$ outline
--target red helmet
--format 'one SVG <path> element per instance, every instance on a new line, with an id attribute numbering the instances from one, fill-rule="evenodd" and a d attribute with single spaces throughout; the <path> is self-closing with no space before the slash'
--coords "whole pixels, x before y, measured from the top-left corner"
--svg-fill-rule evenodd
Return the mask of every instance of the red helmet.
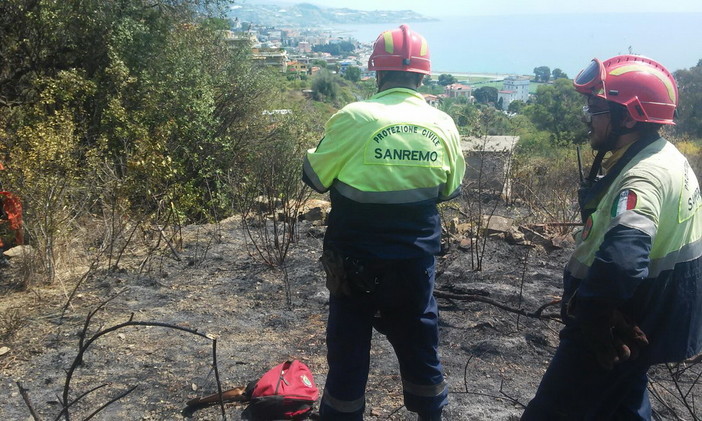
<path id="1" fill-rule="evenodd" d="M 585 69 L 583 69 L 574 80 L 575 89 L 582 94 L 591 95 L 625 106 L 633 119 L 637 121 L 661 124 L 675 124 L 673 120 L 678 101 L 678 94 L 677 85 L 672 75 L 665 67 L 653 60 L 642 56 L 630 55 L 619 55 L 602 62 L 595 58 Z"/>
<path id="2" fill-rule="evenodd" d="M 374 71 L 400 71 L 413 72 L 430 75 L 430 59 L 428 45 L 425 38 L 419 34 L 411 31 L 407 25 L 402 25 L 397 29 L 386 31 L 379 35 L 374 44 L 374 48 L 368 63 L 368 69 Z"/>

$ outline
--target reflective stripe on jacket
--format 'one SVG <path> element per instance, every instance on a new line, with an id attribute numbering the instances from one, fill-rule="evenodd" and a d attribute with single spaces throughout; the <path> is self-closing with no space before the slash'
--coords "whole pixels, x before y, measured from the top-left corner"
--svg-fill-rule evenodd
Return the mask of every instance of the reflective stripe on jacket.
<path id="1" fill-rule="evenodd" d="M 564 302 L 576 292 L 579 297 L 601 299 L 622 308 L 634 318 L 648 336 L 651 343 L 647 352 L 652 362 L 677 361 L 698 353 L 702 347 L 702 215 L 699 210 L 702 203 L 698 181 L 687 160 L 673 145 L 661 138 L 643 149 L 628 163 L 614 180 L 583 228 L 576 236 L 577 242 L 576 248 L 566 268 L 564 280 Z"/>

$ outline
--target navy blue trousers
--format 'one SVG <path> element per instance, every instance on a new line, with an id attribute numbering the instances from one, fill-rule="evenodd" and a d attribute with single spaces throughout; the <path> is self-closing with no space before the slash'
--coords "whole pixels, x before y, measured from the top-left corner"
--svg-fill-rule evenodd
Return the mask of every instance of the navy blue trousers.
<path id="1" fill-rule="evenodd" d="M 615 365 L 612 370 L 606 370 L 598 364 L 581 337 L 579 329 L 572 327 L 565 327 L 561 333 L 561 341 L 534 397 L 529 403 L 521 419 L 525 421 L 578 420 L 651 420 L 651 407 L 647 390 L 647 372 L 650 366 L 644 352 L 635 361 L 626 361 Z"/>
<path id="2" fill-rule="evenodd" d="M 369 371 L 371 340 L 373 327 L 386 336 L 393 347 L 399 363 L 403 384 L 405 406 L 408 410 L 422 414 L 438 413 L 447 403 L 447 389 L 438 355 L 438 313 L 437 304 L 433 296 L 435 259 L 432 255 L 410 260 L 389 261 L 391 276 L 384 277 L 373 294 L 353 297 L 330 297 L 330 306 L 327 330 L 327 357 L 329 368 L 320 413 L 323 420 L 362 420 L 365 403 L 364 395 Z"/>

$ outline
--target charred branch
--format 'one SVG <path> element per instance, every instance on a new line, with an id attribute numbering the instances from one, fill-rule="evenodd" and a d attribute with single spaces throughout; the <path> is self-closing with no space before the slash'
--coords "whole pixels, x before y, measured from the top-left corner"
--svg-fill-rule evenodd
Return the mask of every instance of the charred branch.
<path id="1" fill-rule="evenodd" d="M 153 327 L 162 327 L 181 331 L 202 337 L 212 341 L 213 365 L 218 392 L 217 396 L 221 407 L 222 419 L 226 420 L 222 388 L 217 364 L 216 345 L 217 339 L 193 329 L 187 328 L 172 324 L 159 322 L 139 321 L 133 321 L 133 313 L 127 321 L 99 331 L 86 340 L 88 328 L 94 315 L 110 301 L 113 297 L 103 302 L 86 316 L 86 321 L 80 335 L 78 352 L 66 374 L 62 397 L 58 398 L 63 408 L 54 420 L 63 418 L 67 421 L 70 419 L 69 410 L 72 406 L 91 393 L 106 386 L 105 384 L 96 387 L 80 395 L 71 402 L 70 397 L 70 384 L 76 370 L 82 363 L 84 355 L 95 341 L 103 336 L 120 329 L 128 327 L 144 326 Z M 110 405 L 126 396 L 138 387 L 133 386 L 99 407 L 84 419 L 90 419 Z M 17 382 L 20 393 L 31 414 L 35 421 L 41 421 L 31 402 L 28 391 Z"/>
<path id="2" fill-rule="evenodd" d="M 534 311 L 528 311 L 522 308 L 517 308 L 506 305 L 480 295 L 458 294 L 435 290 L 433 295 L 438 298 L 452 299 L 469 302 L 482 302 L 496 307 L 502 310 L 512 313 L 532 318 L 557 321 L 561 323 L 560 315 L 556 313 L 548 313 L 544 314 L 544 310 L 552 306 L 560 304 L 561 300 L 559 299 L 555 299 L 541 306 Z"/>
<path id="3" fill-rule="evenodd" d="M 23 399 L 29 410 L 31 415 L 35 421 L 40 421 L 41 419 L 36 413 L 33 406 L 29 396 L 28 391 L 27 389 L 23 388 L 19 381 L 16 384 Z"/>

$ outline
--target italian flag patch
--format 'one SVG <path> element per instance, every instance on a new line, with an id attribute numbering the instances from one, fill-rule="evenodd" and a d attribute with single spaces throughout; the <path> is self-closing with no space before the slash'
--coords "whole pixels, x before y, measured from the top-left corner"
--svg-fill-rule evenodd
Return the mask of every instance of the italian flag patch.
<path id="1" fill-rule="evenodd" d="M 612 217 L 615 217 L 627 210 L 633 210 L 636 206 L 637 200 L 637 196 L 635 192 L 627 189 L 620 192 L 617 198 L 612 205 L 611 214 Z"/>

